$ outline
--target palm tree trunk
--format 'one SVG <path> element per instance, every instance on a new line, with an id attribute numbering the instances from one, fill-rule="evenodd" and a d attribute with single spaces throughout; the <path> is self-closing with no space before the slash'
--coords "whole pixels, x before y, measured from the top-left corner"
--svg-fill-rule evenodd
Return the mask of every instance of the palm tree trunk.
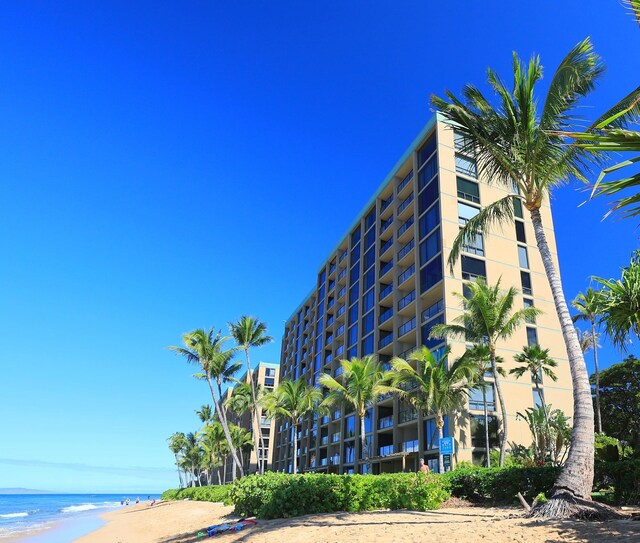
<path id="1" fill-rule="evenodd" d="M 293 469 L 293 474 L 297 474 L 297 424 L 296 419 L 293 423 L 292 427 L 293 431 L 293 449 L 292 453 Z"/>
<path id="2" fill-rule="evenodd" d="M 552 490 L 552 496 L 565 492 L 585 500 L 591 500 L 594 472 L 594 411 L 588 374 L 575 328 L 572 321 L 564 295 L 560 276 L 555 266 L 546 238 L 539 209 L 532 209 L 530 212 L 538 246 L 549 284 L 551 288 L 565 343 L 571 371 L 574 403 L 574 415 L 573 438 L 565 465 Z"/>
<path id="3" fill-rule="evenodd" d="M 248 345 L 244 347 L 247 363 L 247 375 L 250 381 L 253 406 L 253 417 L 257 435 L 254 434 L 254 445 L 257 457 L 258 470 L 261 475 L 264 474 L 264 467 L 260 453 L 260 452 L 264 447 L 264 442 L 261 429 L 254 381 L 251 372 L 251 365 Z"/>
<path id="4" fill-rule="evenodd" d="M 222 484 L 226 484 L 227 480 L 227 466 L 228 456 L 225 455 L 224 457 L 223 466 L 223 479 L 224 483 Z"/>
<path id="5" fill-rule="evenodd" d="M 183 482 L 181 470 L 179 464 L 178 456 L 177 453 L 174 453 L 177 470 L 178 471 L 179 481 L 180 488 L 183 488 Z"/>
<path id="6" fill-rule="evenodd" d="M 444 469 L 443 456 L 440 449 L 440 440 L 443 439 L 443 430 L 444 422 L 442 413 L 438 412 L 436 416 L 436 425 L 438 429 L 438 451 L 439 449 L 438 456 L 438 473 L 444 473 Z"/>
<path id="7" fill-rule="evenodd" d="M 218 485 L 222 485 L 223 484 L 222 482 L 220 468 L 217 468 L 216 472 L 217 470 Z"/>
<path id="8" fill-rule="evenodd" d="M 595 411 L 596 419 L 596 424 L 598 433 L 603 433 L 601 416 L 600 403 L 599 376 L 599 370 L 597 350 L 597 339 L 595 329 L 595 319 L 591 317 L 591 330 L 593 345 L 593 352 L 595 372 L 596 400 L 596 407 Z"/>
<path id="9" fill-rule="evenodd" d="M 229 448 L 234 464 L 238 467 L 241 478 L 244 474 L 244 472 L 238 458 L 237 453 L 232 440 L 227 421 L 226 413 L 222 407 L 222 402 L 217 400 L 211 379 L 207 378 L 215 406 L 218 413 L 219 417 Z M 220 398 L 222 398 L 221 385 L 218 381 L 217 385 Z"/>
<path id="10" fill-rule="evenodd" d="M 359 415 L 360 419 L 360 441 L 362 462 L 367 468 L 367 473 L 371 473 L 371 468 L 370 464 L 368 451 L 366 445 L 366 436 L 365 417 L 364 413 Z"/>
<path id="11" fill-rule="evenodd" d="M 491 467 L 490 452 L 489 427 L 488 429 L 488 412 L 486 400 L 486 383 L 483 378 L 482 383 L 483 409 L 484 416 L 485 436 L 486 457 L 486 461 L 487 467 Z"/>
<path id="12" fill-rule="evenodd" d="M 548 449 L 549 456 L 552 461 L 554 456 L 551 447 L 551 443 L 552 439 L 549 420 L 547 411 L 546 406 L 546 402 L 540 388 L 539 383 L 538 376 L 536 376 L 536 389 L 538 393 L 538 397 L 540 398 L 544 414 L 547 436 L 546 444 Z"/>
<path id="13" fill-rule="evenodd" d="M 503 467 L 508 437 L 508 420 L 506 406 L 503 395 L 501 385 L 497 368 L 495 348 L 495 345 L 490 345 L 490 360 L 496 389 L 496 393 L 499 401 L 502 418 L 502 435 L 500 448 L 499 467 Z"/>

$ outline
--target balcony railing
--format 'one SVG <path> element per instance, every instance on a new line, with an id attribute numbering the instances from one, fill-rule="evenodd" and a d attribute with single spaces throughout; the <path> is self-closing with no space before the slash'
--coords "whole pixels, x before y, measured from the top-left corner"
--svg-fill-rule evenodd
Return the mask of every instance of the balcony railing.
<path id="1" fill-rule="evenodd" d="M 382 201 L 380 211 L 382 212 L 388 208 L 389 206 L 393 201 L 393 195 L 392 195 L 386 200 Z"/>
<path id="2" fill-rule="evenodd" d="M 410 265 L 405 271 L 400 274 L 398 278 L 398 286 L 415 274 L 415 264 Z"/>
<path id="3" fill-rule="evenodd" d="M 411 441 L 403 442 L 400 447 L 402 452 L 418 452 L 419 450 L 419 444 L 418 440 L 413 440 Z"/>
<path id="4" fill-rule="evenodd" d="M 379 319 L 379 324 L 381 324 L 389 319 L 393 317 L 393 309 L 391 308 L 387 308 L 380 314 Z"/>
<path id="5" fill-rule="evenodd" d="M 425 322 L 427 321 L 444 311 L 444 303 L 442 299 L 434 303 L 430 307 L 423 311 L 422 316 L 422 321 Z"/>
<path id="6" fill-rule="evenodd" d="M 482 400 L 477 400 L 469 399 L 469 410 L 484 410 L 483 404 Z M 488 411 L 495 411 L 496 406 L 495 401 L 486 400 L 488 401 L 486 403 Z"/>
<path id="7" fill-rule="evenodd" d="M 330 464 L 333 465 L 339 465 L 340 463 L 340 455 L 338 454 L 336 454 L 330 457 Z"/>
<path id="8" fill-rule="evenodd" d="M 384 254 L 387 250 L 391 248 L 393 244 L 393 237 L 381 244 L 380 251 L 380 255 Z"/>
<path id="9" fill-rule="evenodd" d="M 398 261 L 402 260 L 414 247 L 415 245 L 415 240 L 411 239 L 408 243 L 403 246 L 398 253 L 397 258 Z"/>
<path id="10" fill-rule="evenodd" d="M 398 328 L 398 337 L 400 337 L 416 328 L 416 319 L 414 316 L 413 318 L 406 322 Z"/>
<path id="11" fill-rule="evenodd" d="M 399 237 L 403 235 L 414 223 L 414 217 L 413 215 L 407 219 L 400 227 L 398 230 L 397 235 Z"/>
<path id="12" fill-rule="evenodd" d="M 413 202 L 414 196 L 413 191 L 409 196 L 400 203 L 397 210 L 397 215 L 399 215 Z"/>
<path id="13" fill-rule="evenodd" d="M 415 346 L 407 349 L 399 354 L 398 357 L 403 359 L 406 360 L 416 349 L 416 347 Z"/>
<path id="14" fill-rule="evenodd" d="M 340 432 L 335 432 L 337 433 L 332 434 L 331 439 L 331 443 L 335 443 L 340 441 Z"/>
<path id="15" fill-rule="evenodd" d="M 347 269 L 346 268 L 342 268 L 338 276 L 338 281 L 345 277 L 347 273 Z"/>
<path id="16" fill-rule="evenodd" d="M 387 219 L 382 221 L 381 224 L 380 233 L 383 233 L 388 227 L 392 225 L 394 219 L 393 216 L 392 216 Z"/>
<path id="17" fill-rule="evenodd" d="M 408 381 L 403 383 L 401 383 L 396 387 L 406 391 L 410 391 L 416 388 L 418 385 L 417 381 L 413 380 Z"/>
<path id="18" fill-rule="evenodd" d="M 398 303 L 398 309 L 401 310 L 406 307 L 412 302 L 415 300 L 416 296 L 415 289 L 403 297 Z"/>
<path id="19" fill-rule="evenodd" d="M 393 426 L 393 417 L 394 416 L 390 415 L 379 419 L 378 424 L 378 429 L 383 429 L 388 428 Z"/>
<path id="20" fill-rule="evenodd" d="M 394 453 L 394 449 L 393 445 L 389 445 L 385 446 L 379 447 L 379 456 L 384 456 L 389 455 Z"/>
<path id="21" fill-rule="evenodd" d="M 388 335 L 381 338 L 379 342 L 379 347 L 380 349 L 392 343 L 393 339 L 393 334 L 388 334 Z"/>
<path id="22" fill-rule="evenodd" d="M 393 290 L 393 286 L 390 284 L 384 285 L 386 284 L 381 284 L 380 299 L 381 300 L 390 294 Z"/>
<path id="23" fill-rule="evenodd" d="M 417 419 L 418 415 L 418 411 L 415 409 L 405 409 L 407 410 L 400 411 L 399 414 L 399 422 L 400 424 L 411 421 Z"/>
<path id="24" fill-rule="evenodd" d="M 328 462 L 328 460 L 325 456 L 325 458 L 320 458 L 320 466 L 327 466 Z"/>
<path id="25" fill-rule="evenodd" d="M 409 183 L 413 178 L 413 169 L 399 184 L 397 188 L 397 192 L 400 193 Z"/>
<path id="26" fill-rule="evenodd" d="M 392 260 L 386 263 L 382 262 L 381 263 L 380 274 L 380 278 L 393 268 L 393 262 Z"/>

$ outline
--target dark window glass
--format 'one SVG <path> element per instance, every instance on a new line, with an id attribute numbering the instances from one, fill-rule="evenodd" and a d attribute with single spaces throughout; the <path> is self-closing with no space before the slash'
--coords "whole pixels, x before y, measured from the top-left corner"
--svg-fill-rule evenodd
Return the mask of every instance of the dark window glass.
<path id="1" fill-rule="evenodd" d="M 347 352 L 347 358 L 350 359 L 358 356 L 357 351 L 357 346 L 352 346 L 354 347 L 349 348 Z"/>
<path id="2" fill-rule="evenodd" d="M 356 262 L 352 268 L 351 267 L 350 275 L 350 279 L 351 283 L 358 281 L 360 272 L 360 267 L 359 262 Z"/>
<path id="3" fill-rule="evenodd" d="M 420 218 L 419 225 L 420 238 L 424 237 L 440 223 L 440 216 L 439 207 L 437 204 L 433 206 Z"/>
<path id="4" fill-rule="evenodd" d="M 362 320 L 363 334 L 364 335 L 368 334 L 373 331 L 375 319 L 374 318 L 374 310 L 365 315 Z"/>
<path id="5" fill-rule="evenodd" d="M 352 325 L 348 330 L 348 344 L 351 345 L 355 344 L 357 340 L 358 336 L 358 328 L 357 324 Z"/>
<path id="6" fill-rule="evenodd" d="M 371 268 L 369 271 L 364 274 L 363 278 L 363 282 L 364 286 L 363 287 L 365 291 L 367 290 L 374 285 L 375 279 L 375 268 Z"/>
<path id="7" fill-rule="evenodd" d="M 350 287 L 349 292 L 349 303 L 350 305 L 357 301 L 359 296 L 359 283 L 357 282 Z"/>
<path id="8" fill-rule="evenodd" d="M 433 153 L 436 149 L 436 137 L 434 133 L 425 143 L 421 148 L 418 153 L 418 166 L 420 167 Z"/>
<path id="9" fill-rule="evenodd" d="M 440 252 L 441 248 L 440 241 L 440 231 L 441 230 L 437 229 L 425 240 L 420 244 L 420 265 L 423 265 Z"/>
<path id="10" fill-rule="evenodd" d="M 444 315 L 441 314 L 437 317 L 429 321 L 424 325 L 422 327 L 422 344 L 430 349 L 432 349 L 444 341 L 443 339 L 439 338 L 434 338 L 430 339 L 429 336 L 432 328 L 437 324 L 444 324 Z"/>
<path id="11" fill-rule="evenodd" d="M 364 257 L 364 268 L 365 270 L 372 266 L 375 262 L 375 247 L 371 247 L 365 254 Z"/>
<path id="12" fill-rule="evenodd" d="M 364 356 L 375 353 L 374 352 L 374 336 L 375 335 L 371 334 L 370 335 L 363 339 L 362 342 L 362 347 L 361 351 L 363 357 Z"/>
<path id="13" fill-rule="evenodd" d="M 534 303 L 533 299 L 527 298 L 523 298 L 523 304 L 524 308 L 534 307 Z M 527 323 L 535 323 L 536 321 L 535 317 L 526 319 Z"/>
<path id="14" fill-rule="evenodd" d="M 523 294 L 532 295 L 532 288 L 531 277 L 529 273 L 530 272 L 521 271 L 520 273 L 521 277 L 521 281 Z"/>
<path id="15" fill-rule="evenodd" d="M 517 199 L 515 200 L 514 201 L 514 213 L 516 217 L 523 218 L 523 209 L 521 200 Z"/>
<path id="16" fill-rule="evenodd" d="M 476 203 L 480 203 L 479 184 L 457 176 L 457 197 Z"/>
<path id="17" fill-rule="evenodd" d="M 352 415 L 345 418 L 344 435 L 345 438 L 350 438 L 355 436 L 355 415 Z"/>
<path id="18" fill-rule="evenodd" d="M 520 221 L 515 221 L 516 238 L 518 242 L 526 243 L 525 228 L 524 223 Z"/>
<path id="19" fill-rule="evenodd" d="M 324 269 L 319 275 L 318 284 L 321 285 L 325 282 L 326 276 L 326 272 Z"/>
<path id="20" fill-rule="evenodd" d="M 484 417 L 483 415 L 471 415 L 471 443 L 473 447 L 479 447 L 486 448 Z M 493 416 L 489 416 L 488 419 L 489 439 L 490 447 L 499 447 L 498 433 L 499 425 L 497 417 Z"/>
<path id="21" fill-rule="evenodd" d="M 367 312 L 369 310 L 373 307 L 375 299 L 374 289 L 370 290 L 364 294 L 362 303 L 363 307 L 363 313 Z"/>
<path id="22" fill-rule="evenodd" d="M 374 207 L 368 214 L 365 219 L 365 229 L 368 230 L 376 221 L 376 211 Z"/>
<path id="23" fill-rule="evenodd" d="M 360 241 L 361 237 L 361 231 L 359 226 L 352 234 L 351 237 L 351 245 L 354 246 Z"/>
<path id="24" fill-rule="evenodd" d="M 477 177 L 477 171 L 476 164 L 475 160 L 460 154 L 456 154 L 455 158 L 456 172 L 473 177 Z"/>
<path id="25" fill-rule="evenodd" d="M 529 346 L 536 345 L 538 344 L 537 331 L 536 329 L 531 327 L 527 327 L 526 329 L 527 335 L 527 342 Z"/>
<path id="26" fill-rule="evenodd" d="M 316 333 L 320 334 L 322 332 L 323 328 L 323 319 L 322 317 L 318 319 Z"/>
<path id="27" fill-rule="evenodd" d="M 435 418 L 430 418 L 424 422 L 425 430 L 425 449 L 432 449 L 438 447 L 438 429 L 436 423 Z M 444 418 L 443 437 L 450 437 L 449 432 L 448 418 L 446 415 Z"/>
<path id="28" fill-rule="evenodd" d="M 442 259 L 440 255 L 420 270 L 420 289 L 421 293 L 425 292 L 441 280 L 443 276 L 442 263 Z"/>
<path id="29" fill-rule="evenodd" d="M 480 277 L 486 278 L 486 266 L 484 261 L 478 259 L 463 255 L 461 258 L 462 270 L 462 278 L 466 280 L 470 280 L 475 278 Z"/>
<path id="30" fill-rule="evenodd" d="M 349 324 L 353 324 L 353 323 L 357 322 L 358 316 L 358 306 L 359 305 L 355 304 L 349 309 Z"/>
<path id="31" fill-rule="evenodd" d="M 423 189 L 419 196 L 419 214 L 421 214 L 429 207 L 435 202 L 438 196 L 438 181 L 437 177 Z"/>
<path id="32" fill-rule="evenodd" d="M 360 254 L 360 245 L 359 243 L 353 247 L 351 251 L 351 263 L 352 265 L 359 260 Z"/>
<path id="33" fill-rule="evenodd" d="M 375 240 L 376 236 L 376 230 L 374 226 L 372 229 L 368 231 L 365 235 L 365 249 L 366 249 L 372 246 Z"/>
<path id="34" fill-rule="evenodd" d="M 418 178 L 419 180 L 419 190 L 422 190 L 427 183 L 436 175 L 437 171 L 437 155 L 434 155 L 422 169 L 420 170 Z"/>

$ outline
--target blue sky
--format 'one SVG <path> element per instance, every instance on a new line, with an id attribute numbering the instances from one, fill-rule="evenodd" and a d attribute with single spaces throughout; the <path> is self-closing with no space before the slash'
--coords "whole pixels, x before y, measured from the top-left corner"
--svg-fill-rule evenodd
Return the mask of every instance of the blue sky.
<path id="1" fill-rule="evenodd" d="M 0 486 L 40 488 L 63 491 L 153 492 L 176 484 L 166 437 L 175 431 L 197 430 L 196 408 L 210 400 L 206 386 L 190 377 L 194 370 L 162 347 L 179 342 L 181 333 L 197 327 L 221 326 L 247 312 L 266 320 L 277 341 L 253 354 L 254 360 L 278 361 L 283 322 L 313 285 L 315 271 L 431 114 L 429 96 L 448 88 L 457 93 L 465 82 L 483 83 L 486 68 L 491 65 L 508 80 L 513 49 L 525 57 L 539 52 L 549 75 L 570 47 L 589 34 L 609 69 L 583 114 L 593 117 L 638 85 L 640 32 L 618 2 L 542 0 L 534 4 L 515 2 L 205 2 L 5 2 L 0 20 L 0 187 L 0 367 Z M 600 201 L 576 208 L 586 197 L 568 186 L 557 192 L 553 210 L 567 297 L 588 286 L 590 275 L 615 276 L 639 242 L 634 221 L 600 220 L 607 207 Z M 603 355 L 604 366 L 620 358 L 609 347 Z M 329 207 L 326 194 L 340 195 Z"/>

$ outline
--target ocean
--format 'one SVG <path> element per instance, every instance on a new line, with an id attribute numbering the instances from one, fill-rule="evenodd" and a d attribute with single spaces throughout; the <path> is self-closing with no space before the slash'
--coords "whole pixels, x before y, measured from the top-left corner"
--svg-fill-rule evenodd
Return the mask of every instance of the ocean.
<path id="1" fill-rule="evenodd" d="M 55 528 L 51 525 L 60 521 L 68 521 L 63 523 L 67 528 L 66 533 L 79 537 L 83 533 L 76 533 L 80 531 L 85 533 L 96 528 L 101 524 L 96 517 L 100 514 L 126 506 L 121 504 L 121 500 L 130 499 L 131 504 L 135 504 L 136 497 L 146 502 L 148 495 L 82 494 L 18 494 L 14 495 L 0 495 L 0 543 L 4 537 L 25 535 L 29 532 L 47 527 L 47 530 Z M 57 534 L 56 540 L 64 541 L 63 534 Z M 159 495 L 151 495 L 151 498 L 159 499 Z M 42 540 L 54 540 L 50 537 Z"/>

